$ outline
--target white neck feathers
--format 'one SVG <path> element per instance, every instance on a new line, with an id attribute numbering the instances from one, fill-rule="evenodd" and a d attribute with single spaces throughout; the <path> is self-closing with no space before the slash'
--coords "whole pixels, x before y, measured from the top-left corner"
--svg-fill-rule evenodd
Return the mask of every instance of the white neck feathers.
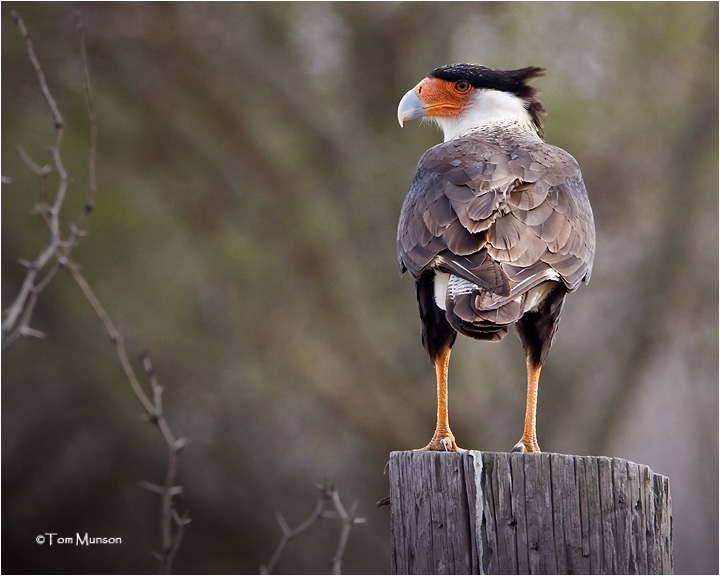
<path id="1" fill-rule="evenodd" d="M 490 89 L 478 89 L 461 115 L 457 117 L 432 117 L 443 131 L 445 142 L 474 129 L 489 125 L 512 124 L 536 134 L 531 117 L 523 100 L 511 93 Z"/>

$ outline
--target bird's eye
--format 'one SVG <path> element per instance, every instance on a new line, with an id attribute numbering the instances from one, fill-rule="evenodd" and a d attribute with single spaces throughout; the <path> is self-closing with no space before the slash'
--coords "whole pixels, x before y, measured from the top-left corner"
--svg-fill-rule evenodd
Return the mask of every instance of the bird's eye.
<path id="1" fill-rule="evenodd" d="M 461 93 L 465 93 L 469 91 L 471 88 L 471 84 L 466 80 L 460 80 L 456 82 L 454 86 L 457 92 Z"/>

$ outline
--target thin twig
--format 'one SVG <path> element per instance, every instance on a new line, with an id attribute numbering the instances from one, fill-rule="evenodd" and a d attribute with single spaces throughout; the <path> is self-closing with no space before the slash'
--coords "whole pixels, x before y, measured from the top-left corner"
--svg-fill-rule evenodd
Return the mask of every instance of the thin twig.
<path id="1" fill-rule="evenodd" d="M 261 574 L 270 574 L 275 567 L 287 544 L 292 540 L 306 531 L 317 522 L 322 519 L 340 520 L 342 524 L 341 532 L 337 549 L 330 563 L 333 574 L 341 574 L 341 566 L 348 540 L 350 530 L 354 524 L 364 523 L 367 519 L 355 517 L 356 503 L 348 514 L 343 506 L 336 488 L 330 482 L 317 486 L 320 493 L 315 508 L 310 516 L 295 528 L 291 529 L 282 515 L 276 511 L 277 519 L 283 533 L 283 536 L 268 564 L 261 566 Z M 333 502 L 334 510 L 326 510 L 327 501 Z"/>
<path id="2" fill-rule="evenodd" d="M 181 518 L 174 509 L 172 512 L 173 518 L 176 528 L 172 543 L 170 548 L 165 555 L 161 568 L 164 574 L 169 574 L 175 557 L 178 551 L 184 535 L 185 527 L 192 522 L 187 511 L 186 511 Z"/>
<path id="3" fill-rule="evenodd" d="M 59 152 L 63 134 L 63 119 L 48 87 L 44 72 L 35 53 L 30 35 L 23 21 L 17 12 L 12 10 L 11 14 L 23 37 L 28 57 L 36 73 L 42 94 L 51 111 L 55 129 L 55 142 L 51 149 L 51 154 L 60 178 L 52 208 L 42 206 L 40 211 L 51 230 L 52 236 L 50 245 L 43 250 L 36 260 L 29 265 L 23 285 L 13 303 L 7 311 L 2 324 L 2 346 L 3 350 L 20 336 L 36 336 L 39 332 L 30 328 L 28 324 L 35 306 L 35 302 L 39 292 L 48 284 L 36 285 L 35 280 L 39 273 L 62 248 L 59 214 L 65 199 L 68 179 Z M 18 147 L 18 153 L 25 164 L 44 181 L 50 170 L 49 166 L 40 167 L 32 161 L 22 147 Z"/>
<path id="4" fill-rule="evenodd" d="M 149 354 L 144 351 L 142 359 L 143 365 L 153 391 L 153 400 L 145 393 L 129 360 L 122 335 L 118 330 L 74 262 L 69 265 L 70 273 L 102 322 L 115 345 L 119 360 L 129 382 L 151 423 L 155 424 L 161 432 L 168 446 L 169 452 L 169 459 L 165 482 L 162 487 L 143 482 L 142 486 L 159 494 L 161 498 L 160 517 L 161 551 L 158 555 L 161 561 L 160 573 L 169 574 L 183 534 L 185 525 L 189 520 L 181 525 L 172 523 L 175 515 L 174 498 L 182 493 L 182 487 L 175 485 L 180 465 L 180 454 L 186 443 L 184 439 L 175 439 L 165 418 L 162 408 L 162 388 L 157 381 Z"/>
<path id="5" fill-rule="evenodd" d="M 32 160 L 22 147 L 16 148 L 21 160 L 41 180 L 41 198 L 35 209 L 47 225 L 51 236 L 48 246 L 43 249 L 34 261 L 26 263 L 27 272 L 19 292 L 12 304 L 6 311 L 2 326 L 2 348 L 4 349 L 22 336 L 45 337 L 42 333 L 28 326 L 40 294 L 50 283 L 60 269 L 67 268 L 75 282 L 101 321 L 114 344 L 123 371 L 150 422 L 158 427 L 168 447 L 170 457 L 163 486 L 146 483 L 141 484 L 161 496 L 161 538 L 160 573 L 169 573 L 183 537 L 185 528 L 190 521 L 186 512 L 181 518 L 175 509 L 174 499 L 184 491 L 176 482 L 180 464 L 180 454 L 186 443 L 185 439 L 175 438 L 163 413 L 162 391 L 148 354 L 144 353 L 142 361 L 152 392 L 152 400 L 144 390 L 129 359 L 122 335 L 97 297 L 70 254 L 84 232 L 82 224 L 94 207 L 97 190 L 95 172 L 97 144 L 97 122 L 91 94 L 87 57 L 84 19 L 78 15 L 78 28 L 83 71 L 83 82 L 90 122 L 90 137 L 88 167 L 88 192 L 84 211 L 76 222 L 71 224 L 67 238 L 63 239 L 60 222 L 60 216 L 68 190 L 69 178 L 63 163 L 60 150 L 63 134 L 63 119 L 48 86 L 43 70 L 35 53 L 29 32 L 17 12 L 13 11 L 12 15 L 23 37 L 28 56 L 36 73 L 41 91 L 51 111 L 55 129 L 55 141 L 50 151 L 59 179 L 52 205 L 46 203 L 43 192 L 47 176 L 52 170 L 50 166 L 40 166 Z"/>
<path id="6" fill-rule="evenodd" d="M 332 568 L 333 574 L 341 574 L 341 566 L 347 544 L 349 538 L 349 534 L 353 524 L 366 522 L 364 518 L 355 518 L 355 512 L 359 502 L 354 503 L 349 513 L 346 512 L 340 500 L 339 494 L 337 490 L 333 490 L 332 499 L 336 511 L 339 518 L 342 523 L 342 528 L 335 556 L 332 561 Z"/>
<path id="7" fill-rule="evenodd" d="M 111 339 L 115 345 L 117 354 L 124 372 L 136 396 L 140 402 L 146 414 L 150 417 L 151 421 L 155 419 L 154 406 L 142 388 L 129 359 L 122 334 L 119 331 L 80 271 L 78 266 L 72 261 L 68 267 L 72 277 L 103 324 Z"/>
<path id="8" fill-rule="evenodd" d="M 323 517 L 325 502 L 324 496 L 320 496 L 313 512 L 309 517 L 294 529 L 291 529 L 280 512 L 276 512 L 276 517 L 283 533 L 283 536 L 268 564 L 261 567 L 261 573 L 266 574 L 270 574 L 273 570 L 287 544 L 293 539 L 304 532 Z"/>
<path id="9" fill-rule="evenodd" d="M 6 348 L 21 335 L 30 335 L 34 331 L 28 326 L 34 307 L 33 299 L 37 297 L 41 290 L 47 286 L 48 282 L 42 281 L 36 285 L 36 280 L 39 274 L 57 253 L 58 241 L 53 238 L 48 246 L 44 248 L 36 260 L 26 263 L 27 271 L 22 285 L 13 303 L 5 312 L 5 318 L 2 323 L 2 350 Z M 55 273 L 51 271 L 45 278 L 51 278 Z"/>
<path id="10" fill-rule="evenodd" d="M 17 12 L 11 11 L 12 16 L 25 42 L 27 54 L 36 73 L 40 86 L 41 92 L 49 107 L 52 115 L 56 134 L 55 142 L 51 149 L 51 152 L 60 180 L 54 203 L 50 213 L 51 219 L 51 228 L 54 240 L 59 241 L 60 236 L 59 223 L 59 213 L 62 206 L 67 188 L 67 175 L 62 162 L 59 151 L 63 136 L 64 121 L 55 101 L 49 89 L 43 69 L 35 53 L 31 37 L 23 21 Z"/>
<path id="11" fill-rule="evenodd" d="M 50 165 L 46 164 L 41 167 L 34 162 L 22 146 L 16 146 L 16 151 L 19 157 L 23 162 L 39 179 L 38 203 L 45 208 L 47 205 L 47 176 L 51 173 L 51 169 Z"/>
<path id="12" fill-rule="evenodd" d="M 18 145 L 16 148 L 18 155 L 30 170 L 38 176 L 44 176 L 48 175 L 51 171 L 51 167 L 47 164 L 41 167 L 36 164 L 29 156 L 22 146 Z"/>
<path id="13" fill-rule="evenodd" d="M 36 56 L 30 35 L 24 23 L 19 15 L 16 11 L 11 11 L 11 14 L 22 35 L 26 45 L 26 49 L 31 62 L 34 68 L 39 81 L 42 93 L 48 104 L 51 110 L 56 130 L 62 129 L 63 125 L 63 119 L 48 87 L 43 70 Z"/>
<path id="14" fill-rule="evenodd" d="M 88 193 L 85 205 L 83 217 L 87 215 L 94 209 L 97 190 L 96 179 L 97 127 L 97 122 L 93 103 L 88 64 L 87 57 L 85 27 L 85 17 L 79 13 L 77 14 L 78 24 L 78 30 L 80 37 L 80 46 L 83 74 L 83 84 L 87 105 L 90 124 L 88 170 Z"/>

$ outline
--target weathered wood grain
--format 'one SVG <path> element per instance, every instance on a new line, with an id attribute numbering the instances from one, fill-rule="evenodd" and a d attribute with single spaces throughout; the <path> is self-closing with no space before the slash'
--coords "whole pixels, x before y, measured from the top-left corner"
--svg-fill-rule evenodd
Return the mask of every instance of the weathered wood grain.
<path id="1" fill-rule="evenodd" d="M 616 458 L 571 456 L 559 454 L 515 454 L 482 452 L 442 453 L 409 451 L 392 453 L 389 466 L 392 546 L 392 573 L 400 574 L 672 574 L 672 513 L 668 478 L 652 473 L 648 467 Z"/>

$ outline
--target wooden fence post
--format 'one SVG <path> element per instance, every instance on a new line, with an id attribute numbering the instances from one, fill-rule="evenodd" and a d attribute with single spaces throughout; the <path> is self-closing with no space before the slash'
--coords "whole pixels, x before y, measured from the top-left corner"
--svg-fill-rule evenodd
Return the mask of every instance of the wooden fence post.
<path id="1" fill-rule="evenodd" d="M 671 501 L 668 478 L 654 473 L 649 467 L 617 458 L 572 456 L 560 454 L 514 454 L 471 451 L 460 453 L 405 451 L 391 453 L 389 469 L 393 574 L 671 574 L 673 570 Z"/>

